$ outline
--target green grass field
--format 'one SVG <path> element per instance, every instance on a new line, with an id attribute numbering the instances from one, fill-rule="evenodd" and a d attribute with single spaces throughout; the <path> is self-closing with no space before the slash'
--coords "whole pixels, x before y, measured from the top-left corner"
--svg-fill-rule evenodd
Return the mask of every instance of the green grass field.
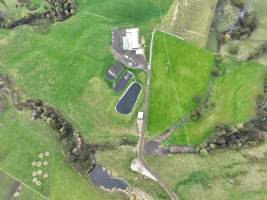
<path id="1" fill-rule="evenodd" d="M 154 49 L 152 63 L 152 73 L 151 94 L 149 120 L 149 131 L 151 135 L 158 135 L 168 128 L 174 123 L 180 120 L 182 111 L 182 115 L 186 115 L 195 109 L 199 104 L 195 99 L 195 97 L 200 97 L 200 102 L 204 98 L 207 91 L 211 71 L 214 65 L 215 55 L 212 54 L 191 44 L 160 32 L 155 35 Z M 181 105 L 181 111 L 179 105 Z"/>
<path id="2" fill-rule="evenodd" d="M 10 191 L 12 187 L 16 182 L 16 181 L 2 172 L 0 170 L 0 199 L 6 200 L 9 196 Z"/>
<path id="3" fill-rule="evenodd" d="M 28 185 L 33 190 L 40 194 L 39 198 L 43 199 L 43 196 L 55 200 L 62 199 L 73 200 L 79 193 L 79 199 L 83 200 L 87 200 L 91 197 L 96 200 L 113 199 L 111 198 L 122 199 L 121 194 L 113 194 L 103 193 L 90 182 L 89 178 L 79 176 L 78 172 L 70 167 L 70 164 L 65 159 L 59 146 L 56 141 L 56 133 L 48 127 L 49 126 L 41 121 L 31 121 L 30 117 L 31 117 L 30 113 L 18 112 L 10 108 L 7 112 L 1 115 L 0 120 L 2 124 L 0 138 L 1 142 L 0 151 L 0 169 L 15 177 L 24 184 Z M 48 180 L 43 180 L 41 186 L 37 186 L 32 183 L 32 172 L 36 169 L 32 167 L 32 161 L 39 161 L 38 153 L 48 151 L 50 152 L 49 163 L 48 167 L 42 167 L 41 169 L 46 171 L 49 175 Z M 31 195 L 27 191 L 21 195 L 25 196 L 25 200 Z"/>
<path id="4" fill-rule="evenodd" d="M 58 107 L 74 125 L 76 129 L 84 133 L 85 138 L 92 142 L 114 141 L 127 135 L 134 136 L 136 112 L 125 118 L 115 112 L 115 106 L 120 96 L 116 95 L 106 82 L 104 76 L 109 66 L 116 62 L 111 53 L 111 30 L 117 27 L 125 27 L 139 26 L 149 45 L 152 29 L 160 22 L 161 16 L 167 12 L 172 0 L 161 0 L 163 12 L 161 13 L 158 6 L 159 1 L 149 0 L 108 0 L 101 1 L 93 0 L 78 0 L 80 9 L 78 14 L 63 22 L 58 22 L 52 25 L 48 33 L 42 34 L 29 26 L 21 26 L 12 31 L 6 30 L 0 30 L 0 73 L 6 73 L 13 77 L 19 87 L 27 97 L 41 98 L 52 106 Z M 75 199 L 84 200 L 92 199 L 96 200 L 115 199 L 124 199 L 125 197 L 117 193 L 112 194 L 106 193 L 92 185 L 89 179 L 85 180 L 74 170 L 69 165 L 62 154 L 54 136 L 54 132 L 46 125 L 37 121 L 32 122 L 30 113 L 17 112 L 11 107 L 5 114 L 0 113 L 0 123 L 4 125 L 0 127 L 0 168 L 9 173 L 41 194 L 53 200 L 71 200 Z M 50 176 L 39 188 L 32 183 L 32 161 L 37 158 L 38 153 L 49 150 L 50 154 L 48 171 Z M 138 73 L 137 78 L 140 82 L 145 81 L 144 73 Z M 23 200 L 29 199 L 30 194 L 26 192 L 22 195 Z M 141 106 L 142 100 L 140 99 L 137 109 Z"/>
<path id="5" fill-rule="evenodd" d="M 132 0 L 126 2 L 122 0 L 102 1 L 84 1 L 80 0 L 78 14 L 63 22 L 59 22 L 53 25 L 49 33 L 43 34 L 36 32 L 30 27 L 26 26 L 17 28 L 16 30 L 11 32 L 1 31 L 0 50 L 0 69 L 1 73 L 7 73 L 14 77 L 17 83 L 29 96 L 41 98 L 63 111 L 67 116 L 85 135 L 88 139 L 96 142 L 104 140 L 113 140 L 119 137 L 135 132 L 134 125 L 135 114 L 126 118 L 119 115 L 115 110 L 115 106 L 120 96 L 116 95 L 104 80 L 104 75 L 109 67 L 116 62 L 112 56 L 110 47 L 112 38 L 111 35 L 112 28 L 127 26 L 127 27 L 138 26 L 147 40 L 148 45 L 152 29 L 160 20 L 161 15 L 158 6 L 158 1 L 150 0 L 140 0 L 136 1 Z M 163 11 L 162 15 L 167 12 L 172 0 L 161 1 Z M 139 105 L 143 102 L 140 99 Z"/>
<path id="6" fill-rule="evenodd" d="M 15 199 L 22 200 L 44 200 L 44 198 L 27 187 L 23 185 L 19 186 L 22 188 L 17 190 L 19 193 L 19 197 L 15 197 L 14 194 L 16 190 L 13 189 L 17 187 L 16 183 L 17 184 L 18 183 L 16 180 L 4 173 L 0 171 L 0 199 L 3 200 L 17 200 Z"/>
<path id="7" fill-rule="evenodd" d="M 207 155 L 209 156 L 202 157 L 198 155 L 178 155 L 159 157 L 154 157 L 150 156 L 146 158 L 148 162 L 162 178 L 163 176 L 167 182 L 182 200 L 188 200 L 192 199 L 197 200 L 248 200 L 264 200 L 267 196 L 267 162 L 266 151 L 267 145 L 266 143 L 258 147 L 236 151 L 226 150 L 228 151 L 218 151 Z"/>
<path id="8" fill-rule="evenodd" d="M 189 136 L 190 143 L 195 144 L 199 144 L 208 138 L 218 123 L 226 123 L 235 124 L 247 121 L 256 115 L 256 97 L 263 92 L 263 80 L 265 71 L 265 67 L 252 61 L 245 63 L 240 63 L 230 59 L 224 61 L 220 66 L 226 73 L 214 81 L 214 92 L 211 101 L 215 103 L 215 107 L 204 114 L 199 120 L 191 122 L 185 126 Z M 168 144 L 187 144 L 186 133 L 182 127 L 169 139 Z"/>
<path id="9" fill-rule="evenodd" d="M 40 123 L 36 124 L 31 124 L 30 115 L 26 116 L 11 109 L 1 117 L 1 124 L 2 124 L 0 137 L 1 143 L 0 152 L 0 168 L 16 177 L 19 180 L 21 180 L 26 183 L 32 187 L 36 187 L 32 182 L 32 173 L 34 169 L 32 167 L 32 161 L 38 161 L 38 154 L 41 152 L 49 151 L 51 155 L 48 160 L 51 164 L 47 167 L 41 169 L 46 171 L 50 174 L 53 166 L 52 163 L 54 151 L 55 142 L 53 142 L 52 137 L 46 136 L 48 132 L 46 126 Z M 48 179 L 44 181 L 40 187 L 38 187 L 38 191 L 45 195 L 49 195 L 50 176 Z"/>
<path id="10" fill-rule="evenodd" d="M 165 31 L 170 32 L 194 43 L 201 47 L 205 47 L 207 42 L 215 10 L 218 0 L 207 0 L 203 1 L 189 0 L 175 0 L 172 5 L 168 13 L 164 19 L 161 25 L 161 29 Z"/>

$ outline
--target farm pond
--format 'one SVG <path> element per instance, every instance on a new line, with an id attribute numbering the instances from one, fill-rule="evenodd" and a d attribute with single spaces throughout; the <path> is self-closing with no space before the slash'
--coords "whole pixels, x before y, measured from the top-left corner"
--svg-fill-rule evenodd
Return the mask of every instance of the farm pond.
<path id="1" fill-rule="evenodd" d="M 91 179 L 96 186 L 101 187 L 102 187 L 107 190 L 117 189 L 121 190 L 125 190 L 128 188 L 128 184 L 123 180 L 118 178 L 115 178 L 110 175 L 107 170 L 106 170 L 100 165 L 95 165 L 95 167 L 89 173 Z"/>
<path id="2" fill-rule="evenodd" d="M 116 106 L 116 111 L 123 115 L 128 115 L 133 109 L 133 108 L 136 103 L 141 92 L 142 87 L 140 83 L 136 82 L 134 82 L 134 83 L 130 85 L 125 94 L 123 94 Z"/>

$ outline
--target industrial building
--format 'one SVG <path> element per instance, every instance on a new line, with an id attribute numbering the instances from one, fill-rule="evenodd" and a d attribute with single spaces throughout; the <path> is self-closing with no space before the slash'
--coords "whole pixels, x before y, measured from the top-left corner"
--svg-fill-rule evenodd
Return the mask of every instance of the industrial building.
<path id="1" fill-rule="evenodd" d="M 123 41 L 123 50 L 127 51 L 131 51 L 140 49 L 139 34 L 139 29 L 137 28 L 134 28 L 130 29 L 126 29 L 126 35 L 122 37 Z"/>
<path id="2" fill-rule="evenodd" d="M 125 65 L 132 68 L 142 69 L 146 68 L 147 64 L 142 46 L 140 40 L 140 33 L 139 28 L 124 28 L 120 29 L 114 29 L 112 32 L 112 52 L 115 58 Z"/>

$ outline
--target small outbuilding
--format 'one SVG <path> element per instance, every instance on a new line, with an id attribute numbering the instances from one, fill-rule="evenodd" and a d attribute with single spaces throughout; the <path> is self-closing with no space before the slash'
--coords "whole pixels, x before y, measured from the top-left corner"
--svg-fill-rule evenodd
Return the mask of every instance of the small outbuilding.
<path id="1" fill-rule="evenodd" d="M 144 118 L 144 112 L 138 112 L 138 120 L 143 120 Z"/>
<path id="2" fill-rule="evenodd" d="M 113 81 L 119 78 L 122 73 L 123 73 L 124 69 L 124 65 L 121 63 L 117 63 L 113 65 L 112 65 L 110 69 L 108 70 L 106 74 L 106 78 L 110 81 Z"/>

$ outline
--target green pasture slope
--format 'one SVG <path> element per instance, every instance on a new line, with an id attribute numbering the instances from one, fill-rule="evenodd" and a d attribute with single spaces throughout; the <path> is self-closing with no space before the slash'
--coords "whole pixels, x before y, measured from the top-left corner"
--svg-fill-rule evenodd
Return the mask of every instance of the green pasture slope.
<path id="1" fill-rule="evenodd" d="M 105 73 L 109 66 L 116 62 L 111 53 L 111 32 L 113 28 L 139 26 L 149 45 L 151 32 L 156 24 L 160 22 L 161 17 L 157 0 L 105 0 L 101 1 L 95 0 L 78 0 L 80 9 L 78 14 L 63 22 L 58 22 L 53 25 L 48 33 L 44 34 L 37 32 L 29 26 L 21 26 L 12 31 L 6 30 L 0 30 L 0 73 L 6 73 L 13 77 L 16 83 L 26 96 L 42 99 L 61 110 L 73 123 L 78 130 L 84 133 L 86 138 L 91 142 L 113 141 L 126 135 L 131 135 L 135 133 L 134 125 L 135 115 L 125 118 L 116 113 L 114 108 L 120 96 L 116 95 L 104 80 Z M 0 127 L 0 168 L 14 176 L 43 195 L 53 200 L 71 200 L 75 199 L 86 200 L 90 199 L 99 200 L 125 198 L 120 194 L 110 194 L 102 191 L 80 177 L 77 171 L 73 170 L 65 160 L 57 143 L 52 130 L 46 125 L 41 122 L 32 122 L 30 114 L 15 111 L 13 107 L 5 113 L 0 113 L 0 123 L 4 125 Z M 32 183 L 32 170 L 31 163 L 39 152 L 50 151 L 49 166 L 49 177 L 39 188 Z M 162 16 L 167 12 L 172 0 L 161 0 Z M 144 74 L 138 73 L 138 79 L 144 79 Z M 29 194 L 24 194 L 26 200 Z"/>
<path id="2" fill-rule="evenodd" d="M 120 96 L 115 94 L 105 81 L 104 76 L 109 66 L 116 62 L 113 58 L 110 47 L 112 38 L 111 31 L 117 27 L 134 27 L 138 26 L 147 40 L 147 44 L 151 44 L 149 40 L 152 30 L 156 24 L 160 22 L 161 16 L 157 0 L 78 0 L 79 6 L 79 10 L 78 14 L 63 22 L 59 22 L 53 25 L 49 33 L 43 34 L 34 31 L 31 27 L 27 26 L 19 27 L 13 31 L 0 31 L 0 72 L 9 74 L 14 77 L 17 83 L 29 96 L 42 98 L 50 104 L 55 106 L 65 113 L 81 131 L 85 133 L 88 139 L 95 142 L 113 140 L 123 136 L 135 133 L 134 124 L 136 114 L 126 118 L 119 115 L 115 110 L 115 106 Z M 162 16 L 166 13 L 173 0 L 161 0 Z M 138 106 L 142 103 L 141 99 Z"/>
<path id="3" fill-rule="evenodd" d="M 0 170 L 0 199 L 3 200 L 12 200 L 19 199 L 13 196 L 12 198 L 12 194 L 14 194 L 13 188 L 14 184 L 16 184 L 17 181 L 11 177 L 4 173 Z M 44 200 L 44 198 L 39 195 L 23 185 L 22 184 L 22 189 L 18 191 L 20 192 L 19 200 Z"/>
<path id="4" fill-rule="evenodd" d="M 233 150 L 222 151 L 218 151 L 215 153 L 210 153 L 204 157 L 197 155 L 182 154 L 173 156 L 164 156 L 160 157 L 156 156 L 148 156 L 146 160 L 155 170 L 161 177 L 165 177 L 165 180 L 179 197 L 180 199 L 187 200 L 193 199 L 196 200 L 248 200 L 265 200 L 267 196 L 267 189 L 266 185 L 267 177 L 267 156 L 266 154 L 267 142 L 257 147 L 245 149 L 238 151 Z"/>
<path id="5" fill-rule="evenodd" d="M 230 59 L 226 59 L 220 66 L 225 72 L 224 74 L 216 79 L 214 85 L 214 93 L 210 100 L 215 104 L 215 108 L 210 110 L 201 117 L 200 120 L 194 121 L 186 125 L 187 132 L 191 144 L 199 144 L 209 137 L 217 124 L 222 123 L 229 123 L 235 125 L 235 124 L 244 122 L 252 118 L 256 113 L 256 99 L 263 90 L 263 81 L 266 68 L 262 65 L 258 64 L 253 61 L 244 63 L 240 63 Z M 174 144 L 187 144 L 186 133 L 182 127 L 173 136 L 167 143 Z"/>
<path id="6" fill-rule="evenodd" d="M 84 179 L 80 177 L 77 171 L 71 168 L 71 167 L 64 157 L 58 143 L 56 141 L 56 133 L 46 124 L 41 121 L 30 121 L 31 114 L 29 113 L 15 111 L 11 106 L 10 109 L 5 113 L 0 115 L 0 121 L 2 125 L 0 129 L 0 139 L 1 143 L 0 148 L 0 169 L 13 176 L 24 184 L 36 191 L 35 194 L 39 197 L 33 200 L 39 199 L 49 198 L 52 200 L 59 200 L 61 199 L 72 200 L 77 198 L 83 200 L 88 200 L 90 196 L 94 200 L 121 199 L 120 194 L 112 194 L 104 193 L 101 191 L 91 183 L 89 177 Z M 42 185 L 39 187 L 32 183 L 32 172 L 37 169 L 32 167 L 32 161 L 39 161 L 38 153 L 49 151 L 50 155 L 48 159 L 49 163 L 48 167 L 42 167 L 40 168 L 49 174 L 48 179 L 42 181 Z M 29 200 L 31 195 L 27 191 L 22 193 L 22 199 Z"/>
<path id="7" fill-rule="evenodd" d="M 199 103 L 194 99 L 200 99 L 200 103 L 203 100 L 207 91 L 211 71 L 214 65 L 215 55 L 212 54 L 200 48 L 174 37 L 158 31 L 155 35 L 153 56 L 152 61 L 152 76 L 149 120 L 149 131 L 151 135 L 157 135 L 161 133 L 166 129 L 176 122 L 181 119 L 181 112 L 184 115 L 189 113 L 195 109 Z M 181 111 L 179 107 L 179 103 L 181 107 Z"/>
<path id="8" fill-rule="evenodd" d="M 9 196 L 10 190 L 16 181 L 10 177 L 0 171 L 0 199 L 7 199 Z"/>

